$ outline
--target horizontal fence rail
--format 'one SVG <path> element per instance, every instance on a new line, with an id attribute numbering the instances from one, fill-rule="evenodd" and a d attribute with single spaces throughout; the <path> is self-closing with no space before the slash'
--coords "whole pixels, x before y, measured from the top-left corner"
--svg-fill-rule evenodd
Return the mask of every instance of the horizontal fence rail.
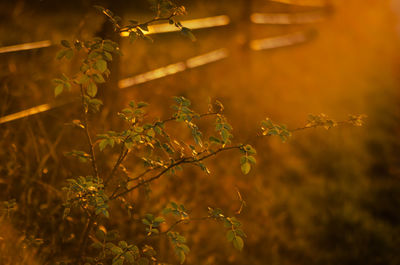
<path id="1" fill-rule="evenodd" d="M 283 25 L 298 24 L 315 23 L 323 21 L 327 18 L 328 12 L 316 11 L 314 12 L 308 12 L 291 14 L 283 13 L 270 14 L 264 13 L 253 13 L 250 18 L 252 23 L 259 24 L 266 24 Z"/>
<path id="2" fill-rule="evenodd" d="M 185 25 L 185 26 L 194 30 L 198 29 L 218 27 L 225 26 L 230 24 L 230 20 L 229 16 L 225 15 L 220 15 L 218 16 L 210 17 L 188 20 L 184 20 L 180 22 Z M 57 43 L 50 40 L 40 41 L 27 43 L 8 46 L 0 47 L 0 54 L 5 53 L 15 52 L 43 48 L 49 47 Z M 142 32 L 147 35 L 172 32 L 179 31 L 176 27 L 168 23 L 159 24 L 153 25 L 148 26 L 148 31 Z M 125 32 L 121 33 L 122 38 L 129 36 L 129 32 Z"/>
<path id="3" fill-rule="evenodd" d="M 230 21 L 229 16 L 225 15 L 221 15 L 219 16 L 209 17 L 189 20 L 185 20 L 181 21 L 184 26 L 193 30 L 198 29 L 217 27 L 229 25 Z M 180 30 L 176 27 L 168 23 L 161 23 L 163 24 L 149 25 L 148 27 L 148 31 L 143 31 L 144 34 L 147 35 L 155 34 L 173 32 Z M 129 32 L 121 32 L 121 36 L 125 37 L 129 37 Z"/>
<path id="4" fill-rule="evenodd" d="M 0 47 L 0 54 L 4 53 L 15 52 L 20 51 L 37 49 L 49 47 L 54 44 L 49 40 L 45 40 L 43 41 L 33 42 L 29 43 L 19 44 L 10 46 Z"/>
<path id="5" fill-rule="evenodd" d="M 324 7 L 328 6 L 329 2 L 326 0 L 271 0 L 269 1 L 280 3 L 292 5 L 302 6 L 317 7 Z"/>
<path id="6" fill-rule="evenodd" d="M 229 56 L 229 51 L 225 48 L 221 48 L 207 53 L 190 58 L 186 60 L 155 69 L 147 72 L 123 79 L 118 82 L 119 89 L 124 89 L 191 69 L 219 61 Z M 280 13 L 271 14 L 263 13 L 253 13 L 250 17 L 251 22 L 257 24 L 299 24 L 319 22 L 326 18 L 328 12 L 314 11 L 313 12 L 292 14 Z M 254 51 L 258 51 L 290 46 L 303 43 L 312 39 L 316 35 L 314 31 L 300 31 L 288 34 L 249 41 L 249 48 Z M 28 109 L 4 116 L 0 118 L 0 124 L 2 124 L 45 112 L 70 104 L 75 101 L 59 102 L 39 105 Z M 227 15 L 217 16 L 181 21 L 186 27 L 193 29 L 197 29 L 219 27 L 228 25 L 231 21 Z M 5 53 L 44 48 L 54 45 L 49 39 L 44 41 L 40 41 L 4 47 L 0 47 L 0 54 Z M 269 0 L 272 1 L 286 4 L 318 7 L 327 7 L 327 2 L 322 0 Z M 167 23 L 149 26 L 146 35 L 178 31 L 179 29 Z M 129 33 L 125 32 L 121 36 L 129 36 Z"/>
<path id="7" fill-rule="evenodd" d="M 175 74 L 179 72 L 182 72 L 190 68 L 194 68 L 224 59 L 224 58 L 228 57 L 228 49 L 222 48 L 205 54 L 194 57 L 189 59 L 184 62 L 180 62 L 176 63 L 163 67 L 141 74 L 128 78 L 120 80 L 118 84 L 119 88 L 122 89 L 147 82 L 153 80 L 161 78 L 166 76 Z"/>
<path id="8" fill-rule="evenodd" d="M 27 117 L 45 112 L 64 106 L 68 104 L 73 103 L 73 101 L 69 101 L 67 102 L 61 102 L 44 104 L 33 107 L 25 110 L 8 115 L 1 117 L 0 118 L 0 124 L 2 124 L 16 120 Z"/>
<path id="9" fill-rule="evenodd" d="M 255 40 L 250 41 L 250 48 L 255 51 L 259 51 L 264 50 L 290 46 L 303 43 L 312 39 L 312 37 L 316 35 L 315 31 L 299 31 L 297 32 L 278 36 Z"/>
<path id="10" fill-rule="evenodd" d="M 224 48 L 215 50 L 208 53 L 191 58 L 183 62 L 180 62 L 163 67 L 141 74 L 128 78 L 120 80 L 118 84 L 120 89 L 122 89 L 130 87 L 157 79 L 180 72 L 182 72 L 188 69 L 194 68 L 224 59 L 224 58 L 228 57 L 228 50 Z M 22 111 L 1 117 L 0 118 L 0 124 L 2 124 L 20 119 L 34 115 L 46 112 L 53 109 L 64 106 L 68 104 L 73 103 L 73 101 L 69 101 L 67 102 L 63 102 L 39 105 Z"/>

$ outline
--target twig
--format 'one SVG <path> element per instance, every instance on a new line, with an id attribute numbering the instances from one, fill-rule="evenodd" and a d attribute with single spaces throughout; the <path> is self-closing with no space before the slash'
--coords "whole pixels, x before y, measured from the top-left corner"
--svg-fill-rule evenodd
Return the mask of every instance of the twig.
<path id="1" fill-rule="evenodd" d="M 166 173 L 171 169 L 179 165 L 183 164 L 194 163 L 202 161 L 223 151 L 242 148 L 245 145 L 239 145 L 221 148 L 202 157 L 197 159 L 196 158 L 188 157 L 182 158 L 171 164 L 163 170 L 154 176 L 146 180 L 144 180 L 129 189 L 126 190 L 118 194 L 116 194 L 110 197 L 110 200 L 113 200 L 130 192 L 138 188 L 159 178 Z"/>
<path id="2" fill-rule="evenodd" d="M 87 110 L 85 107 L 84 92 L 82 84 L 80 87 L 81 93 L 82 104 L 83 118 L 84 118 L 83 122 L 85 134 L 88 142 L 92 165 L 93 170 L 96 177 L 99 178 L 99 174 L 98 172 L 96 160 L 94 152 L 94 147 L 89 131 L 88 125 Z"/>

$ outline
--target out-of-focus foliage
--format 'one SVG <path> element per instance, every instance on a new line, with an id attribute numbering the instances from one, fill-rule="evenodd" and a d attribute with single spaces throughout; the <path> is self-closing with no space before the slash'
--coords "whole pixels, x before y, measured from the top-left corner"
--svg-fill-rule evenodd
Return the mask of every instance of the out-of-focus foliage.
<path id="1" fill-rule="evenodd" d="M 202 167 L 188 168 L 172 177 L 161 179 L 149 189 L 146 185 L 110 206 L 115 210 L 105 222 L 108 229 L 100 225 L 90 239 L 93 243 L 88 254 L 104 254 L 120 260 L 121 250 L 127 260 L 136 255 L 136 244 L 141 247 L 140 251 L 151 259 L 156 248 L 159 259 L 179 262 L 183 255 L 187 264 L 399 264 L 399 198 L 398 81 L 396 77 L 398 39 L 394 30 L 396 16 L 389 9 L 389 1 L 332 1 L 333 15 L 328 21 L 318 24 L 319 35 L 315 42 L 269 52 L 245 53 L 234 48 L 233 57 L 219 63 L 116 93 L 112 105 L 104 104 L 102 115 L 89 119 L 102 130 L 96 143 L 104 153 L 97 158 L 103 166 L 98 171 L 107 173 L 118 157 L 112 154 L 120 147 L 122 124 L 118 119 L 105 119 L 120 113 L 122 119 L 132 120 L 134 116 L 128 110 L 120 111 L 132 98 L 150 102 L 152 111 L 145 115 L 165 118 L 170 101 L 165 99 L 175 94 L 194 100 L 192 109 L 205 114 L 207 107 L 201 105 L 209 96 L 221 99 L 226 106 L 225 112 L 236 140 L 251 143 L 257 150 L 257 166 L 245 176 L 252 159 L 250 154 L 225 153 L 215 162 L 206 163 L 211 176 L 204 175 Z M 1 259 L 6 264 L 44 263 L 42 259 L 50 264 L 75 254 L 77 238 L 82 233 L 85 223 L 78 210 L 73 208 L 63 220 L 65 196 L 60 190 L 72 176 L 90 176 L 90 161 L 86 149 L 85 140 L 77 128 L 82 128 L 82 122 L 76 119 L 80 110 L 75 104 L 69 107 L 2 126 L 0 130 L 3 137 L 0 150 L 0 198 L 8 204 L 1 205 L 0 250 L 13 259 Z M 50 101 L 54 97 L 50 80 L 60 72 L 72 77 L 79 62 L 72 58 L 73 71 L 53 59 L 57 49 L 51 49 L 4 56 L 1 77 L 1 115 Z M 179 41 L 168 35 L 154 37 L 154 45 L 136 40 L 133 47 L 122 43 L 122 74 L 126 76 L 152 69 L 210 50 L 221 44 L 234 46 L 245 37 L 230 28 L 196 32 L 197 43 Z M 85 12 L 93 7 L 47 12 L 31 9 L 31 1 L 15 1 L 18 5 L 0 9 L 6 13 L 1 22 L 9 26 L 0 28 L 3 45 L 46 39 L 71 39 Z M 252 138 L 266 112 L 275 121 L 285 121 L 289 128 L 297 128 L 307 113 L 329 112 L 328 117 L 344 117 L 348 113 L 366 113 L 368 117 L 365 128 L 338 127 L 328 131 L 312 129 L 295 133 L 285 145 L 275 138 Z M 229 229 L 222 229 L 223 223 L 196 220 L 197 216 L 209 216 L 200 205 L 211 205 L 213 210 L 224 209 L 222 215 L 233 216 L 239 211 L 245 243 L 241 252 L 232 251 L 232 246 L 241 247 L 240 242 Z M 225 1 L 206 3 L 199 1 L 186 6 L 192 18 L 229 12 L 233 19 L 241 15 L 241 7 Z M 175 232 L 159 240 L 153 234 L 146 240 L 148 226 L 142 220 L 150 208 L 154 218 L 160 216 L 166 206 L 173 210 L 164 217 L 168 225 L 179 221 Z M 283 26 L 253 26 L 248 31 L 255 38 L 284 32 Z M 215 131 L 216 124 L 207 121 L 197 124 L 205 136 L 213 133 L 215 138 L 205 138 L 210 142 L 223 140 L 222 131 Z M 117 176 L 129 180 L 132 172 L 140 173 L 136 158 L 132 157 L 117 172 Z M 262 11 L 287 12 L 305 10 L 291 6 L 268 3 Z M 91 27 L 91 32 L 80 32 L 85 36 L 92 36 L 100 24 L 100 16 L 90 15 L 85 25 Z M 309 119 L 309 126 L 323 123 L 330 128 L 336 123 L 323 115 Z M 89 97 L 90 114 L 99 110 L 101 103 Z M 186 119 L 180 127 L 172 128 L 171 134 L 191 128 Z M 63 154 L 69 151 L 85 164 Z M 159 231 L 166 231 L 165 223 L 157 223 Z M 281 124 L 275 124 L 277 133 L 285 131 Z M 105 63 L 100 61 L 94 70 L 101 71 Z M 102 93 L 102 83 L 96 83 L 97 94 Z M 62 91 L 70 89 L 61 77 Z M 185 140 L 194 141 L 191 129 Z M 352 117 L 353 125 L 359 125 L 358 117 Z M 253 10 L 263 8 L 254 1 Z M 288 29 L 297 30 L 300 25 L 291 25 Z M 170 201 L 179 202 L 175 210 Z M 66 93 L 59 96 L 57 100 L 72 94 Z M 121 237 L 133 239 L 124 243 Z M 120 238 L 113 230 L 118 227 Z"/>

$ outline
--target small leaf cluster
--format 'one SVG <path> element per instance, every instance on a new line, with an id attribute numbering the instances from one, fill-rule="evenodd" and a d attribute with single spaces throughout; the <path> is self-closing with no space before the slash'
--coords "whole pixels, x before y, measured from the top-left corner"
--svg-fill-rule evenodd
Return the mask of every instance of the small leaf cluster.
<path id="1" fill-rule="evenodd" d="M 156 12 L 156 16 L 152 20 L 142 23 L 135 20 L 129 20 L 127 25 L 121 25 L 122 19 L 118 16 L 114 15 L 114 13 L 110 10 L 101 6 L 95 6 L 101 13 L 105 15 L 112 24 L 116 32 L 120 33 L 124 32 L 128 32 L 130 42 L 133 42 L 137 39 L 143 39 L 153 41 L 150 37 L 144 33 L 149 31 L 149 25 L 154 22 L 160 21 L 167 20 L 169 24 L 173 25 L 179 29 L 183 35 L 190 39 L 190 40 L 195 41 L 196 39 L 190 29 L 183 26 L 180 22 L 175 19 L 176 16 L 185 15 L 186 11 L 184 6 L 179 6 L 168 0 L 151 0 L 150 2 L 152 10 Z"/>
<path id="2" fill-rule="evenodd" d="M 188 246 L 186 244 L 186 238 L 178 233 L 179 232 L 175 232 L 169 231 L 167 234 L 174 248 L 175 253 L 179 260 L 180 264 L 183 264 L 186 258 L 186 256 L 190 250 Z"/>
<path id="3" fill-rule="evenodd" d="M 189 217 L 188 213 L 183 204 L 178 204 L 174 202 L 170 202 L 168 206 L 163 209 L 163 214 L 165 215 L 169 213 L 171 213 L 181 219 L 185 219 Z"/>
<path id="4" fill-rule="evenodd" d="M 62 59 L 64 57 L 68 59 L 71 59 L 73 57 L 74 53 L 73 45 L 68 41 L 66 40 L 62 40 L 61 43 L 64 49 L 61 50 L 57 53 L 56 58 L 58 59 Z"/>
<path id="5" fill-rule="evenodd" d="M 146 225 L 146 228 L 147 236 L 149 236 L 153 234 L 159 234 L 159 229 L 158 229 L 161 224 L 165 222 L 165 219 L 162 217 L 161 216 L 155 217 L 151 214 L 146 214 L 144 218 L 142 219 L 142 223 Z"/>
<path id="6" fill-rule="evenodd" d="M 336 121 L 332 119 L 329 118 L 326 114 L 322 113 L 321 114 L 313 115 L 314 114 L 309 114 L 308 117 L 305 127 L 307 128 L 316 127 L 322 127 L 326 129 L 327 130 L 331 128 L 335 127 L 338 125 Z"/>
<path id="7" fill-rule="evenodd" d="M 54 92 L 56 97 L 63 92 L 64 89 L 66 89 L 69 91 L 71 90 L 71 86 L 70 79 L 66 76 L 63 74 L 60 79 L 54 79 L 53 82 L 55 85 Z"/>
<path id="8" fill-rule="evenodd" d="M 244 175 L 245 173 L 245 175 L 249 173 L 251 169 L 251 165 L 256 163 L 256 160 L 254 156 L 252 156 L 256 154 L 256 150 L 250 145 L 245 145 L 240 148 L 240 151 L 244 154 L 240 159 L 241 170 Z"/>
<path id="9" fill-rule="evenodd" d="M 184 122 L 191 131 L 194 140 L 197 145 L 201 146 L 203 145 L 202 140 L 202 134 L 199 129 L 197 125 L 193 122 L 193 119 L 197 118 L 196 119 L 200 118 L 199 114 L 198 114 L 189 108 L 191 104 L 190 100 L 187 99 L 183 97 L 174 97 L 174 101 L 178 104 L 171 107 L 177 112 L 173 114 L 173 116 L 177 122 Z"/>
<path id="10" fill-rule="evenodd" d="M 144 102 L 140 102 L 136 104 L 134 101 L 131 101 L 128 108 L 123 109 L 122 111 L 118 113 L 119 117 L 121 118 L 129 124 L 130 128 L 121 132 L 109 131 L 102 134 L 98 134 L 99 150 L 103 151 L 107 146 L 114 147 L 114 144 L 119 144 L 123 143 L 126 148 L 131 149 L 134 145 L 138 144 L 142 144 L 147 145 L 153 147 L 152 143 L 155 135 L 155 131 L 159 131 L 161 125 L 157 124 L 156 125 L 148 124 L 141 125 L 140 123 L 143 119 L 145 112 L 143 108 L 147 106 L 148 104 Z"/>
<path id="11" fill-rule="evenodd" d="M 186 14 L 186 11 L 184 6 L 179 6 L 177 5 L 173 2 L 169 0 L 148 0 L 151 10 L 153 10 L 157 15 L 157 17 L 159 17 L 167 15 L 171 13 L 175 15 L 182 15 Z"/>
<path id="12" fill-rule="evenodd" d="M 92 105 L 93 110 L 98 110 L 98 106 L 101 105 L 101 101 L 92 99 L 97 95 L 98 89 L 98 84 L 105 82 L 105 77 L 108 77 L 110 73 L 107 63 L 113 59 L 113 54 L 120 55 L 122 54 L 119 49 L 118 44 L 110 40 L 104 40 L 100 38 L 94 38 L 90 41 L 82 41 L 76 40 L 73 45 L 68 40 L 62 40 L 61 43 L 65 48 L 57 54 L 57 58 L 61 59 L 64 57 L 71 60 L 75 49 L 77 53 L 82 50 L 85 51 L 86 55 L 82 62 L 79 71 L 72 80 L 63 75 L 62 79 L 54 79 L 55 84 L 56 82 L 55 93 L 56 97 L 66 88 L 71 89 L 71 81 L 75 84 L 79 85 L 84 89 L 86 98 L 84 102 L 88 105 Z"/>
<path id="13" fill-rule="evenodd" d="M 104 226 L 99 226 L 95 234 L 94 242 L 93 242 L 90 247 L 101 252 L 96 258 L 86 258 L 86 262 L 90 264 L 98 264 L 102 261 L 109 259 L 111 259 L 111 265 L 121 265 L 125 264 L 142 265 L 149 264 L 149 258 L 150 258 L 156 255 L 155 251 L 149 246 L 144 246 L 142 250 L 142 254 L 137 246 L 133 244 L 129 244 L 125 241 L 120 241 L 117 243 L 113 243 L 118 237 L 118 233 L 114 231 L 107 231 Z"/>
<path id="14" fill-rule="evenodd" d="M 262 133 L 263 136 L 279 136 L 282 141 L 282 142 L 286 142 L 291 135 L 291 133 L 286 126 L 287 125 L 281 125 L 273 123 L 269 118 L 264 119 L 266 120 L 261 121 L 261 125 Z"/>
<path id="15" fill-rule="evenodd" d="M 68 185 L 62 189 L 67 192 L 67 200 L 65 204 L 64 217 L 68 216 L 72 207 L 78 206 L 87 212 L 93 212 L 97 215 L 102 214 L 106 217 L 109 218 L 108 205 L 109 198 L 104 191 L 104 187 L 102 179 L 100 178 L 89 176 L 85 177 L 81 176 L 74 179 L 67 179 Z"/>
<path id="16" fill-rule="evenodd" d="M 351 125 L 356 126 L 363 126 L 367 117 L 367 115 L 363 114 L 355 114 L 353 115 L 349 115 L 348 121 Z"/>
<path id="17" fill-rule="evenodd" d="M 245 234 L 241 229 L 241 223 L 234 217 L 228 217 L 224 215 L 221 209 L 209 207 L 209 216 L 214 219 L 220 221 L 222 221 L 224 225 L 228 230 L 226 234 L 227 240 L 232 243 L 235 248 L 240 251 L 244 248 L 244 243 L 243 238 L 247 236 Z"/>
<path id="18" fill-rule="evenodd" d="M 16 199 L 10 199 L 12 200 L 4 201 L 0 204 L 0 217 L 4 216 L 9 217 L 11 213 L 16 211 L 17 210 L 17 206 Z"/>
<path id="19" fill-rule="evenodd" d="M 219 143 L 223 146 L 224 146 L 231 143 L 231 138 L 232 140 L 233 136 L 231 132 L 232 131 L 232 127 L 227 121 L 226 117 L 220 114 L 218 114 L 216 118 L 216 122 L 215 129 L 219 134 L 220 135 L 220 139 L 215 138 L 209 139 L 215 142 Z"/>

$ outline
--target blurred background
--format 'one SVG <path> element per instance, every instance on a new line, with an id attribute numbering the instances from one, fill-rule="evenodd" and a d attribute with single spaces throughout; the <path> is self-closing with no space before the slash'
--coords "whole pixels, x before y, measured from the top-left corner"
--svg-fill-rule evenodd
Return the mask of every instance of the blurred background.
<path id="1" fill-rule="evenodd" d="M 16 0 L 0 2 L 0 133 L 0 200 L 16 199 L 18 208 L 12 220 L 17 239 L 35 246 L 37 259 L 47 265 L 64 258 L 72 251 L 81 220 L 62 221 L 61 190 L 66 178 L 83 174 L 88 169 L 62 154 L 86 145 L 80 133 L 66 124 L 79 115 L 79 105 L 73 102 L 78 95 L 73 91 L 55 99 L 51 80 L 62 73 L 73 74 L 78 61 L 67 62 L 54 59 L 61 39 L 83 39 L 95 36 L 113 38 L 120 43 L 124 56 L 113 62 L 111 79 L 99 93 L 105 103 L 102 114 L 92 120 L 101 132 L 121 125 L 115 114 L 131 100 L 149 102 L 152 115 L 165 118 L 170 114 L 171 96 L 184 96 L 190 99 L 198 112 L 206 112 L 208 98 L 220 100 L 225 105 L 225 113 L 233 127 L 236 142 L 250 142 L 258 151 L 256 168 L 248 176 L 241 175 L 238 153 L 222 154 L 207 164 L 211 170 L 210 176 L 191 166 L 175 178 L 165 178 L 154 183 L 150 195 L 142 191 L 127 198 L 134 204 L 134 217 L 150 211 L 157 213 L 169 201 L 174 200 L 184 204 L 196 217 L 206 214 L 207 206 L 220 207 L 229 215 L 234 215 L 240 206 L 237 189 L 247 204 L 239 216 L 247 236 L 244 250 L 237 253 L 226 240 L 220 224 L 196 223 L 179 227 L 179 231 L 187 237 L 191 251 L 186 264 L 342 264 L 400 264 L 400 152 L 399 69 L 400 3 L 396 0 L 355 0 L 349 1 L 329 0 L 259 0 L 181 1 L 189 14 L 180 18 L 183 25 L 192 29 L 198 41 L 192 42 L 177 32 L 163 32 L 163 28 L 154 28 L 153 42 L 139 40 L 131 44 L 126 38 L 115 36 L 103 16 L 93 8 L 94 4 L 103 5 L 118 14 L 126 21 L 130 19 L 145 21 L 153 16 L 146 1 L 80 1 Z M 345 120 L 348 114 L 362 113 L 369 116 L 364 127 L 339 127 L 331 130 L 315 129 L 295 133 L 288 143 L 281 143 L 279 139 L 255 139 L 260 121 L 266 117 L 294 128 L 303 126 L 309 113 L 324 113 L 337 120 Z M 110 226 L 119 229 L 126 239 L 137 243 L 143 227 L 126 216 L 122 209 L 111 217 Z M 176 261 L 166 239 L 153 242 L 160 251 L 160 260 Z M 212 131 L 213 124 L 204 124 L 204 131 Z M 135 165 L 126 165 L 134 171 Z"/>

